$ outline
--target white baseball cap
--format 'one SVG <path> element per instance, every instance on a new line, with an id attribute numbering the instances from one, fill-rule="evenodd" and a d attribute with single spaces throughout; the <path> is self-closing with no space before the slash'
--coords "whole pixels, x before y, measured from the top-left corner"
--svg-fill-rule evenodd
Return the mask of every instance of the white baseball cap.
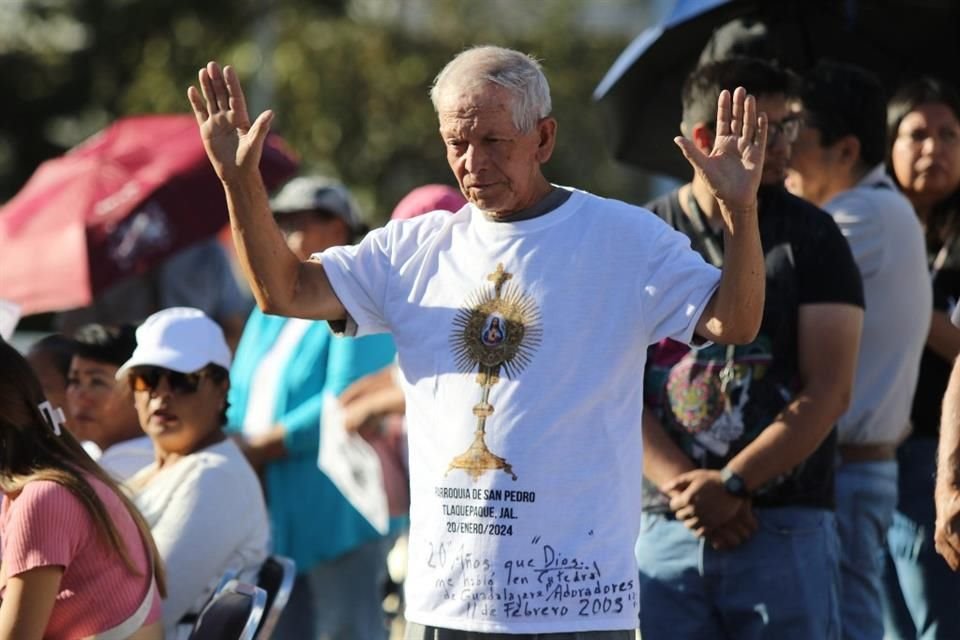
<path id="1" fill-rule="evenodd" d="M 156 312 L 148 317 L 136 331 L 137 345 L 130 359 L 119 368 L 115 376 L 120 381 L 132 366 L 156 366 L 184 373 L 195 372 L 213 363 L 229 370 L 232 360 L 231 353 L 221 329 L 214 321 L 198 309 L 187 307 L 173 307 Z"/>

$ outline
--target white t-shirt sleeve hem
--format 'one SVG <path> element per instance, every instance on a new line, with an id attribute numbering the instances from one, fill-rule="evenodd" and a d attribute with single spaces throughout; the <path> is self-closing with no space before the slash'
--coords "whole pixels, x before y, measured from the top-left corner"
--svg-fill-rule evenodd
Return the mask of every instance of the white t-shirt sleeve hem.
<path id="1" fill-rule="evenodd" d="M 719 279 L 706 293 L 700 303 L 691 314 L 692 320 L 679 339 L 686 344 L 690 345 L 693 349 L 703 349 L 713 344 L 713 341 L 700 337 L 696 332 L 697 326 L 709 302 L 719 287 Z"/>
<path id="2" fill-rule="evenodd" d="M 332 320 L 328 321 L 328 325 L 332 333 L 338 337 L 357 337 L 358 325 L 351 315 L 347 311 L 346 319 Z"/>
<path id="3" fill-rule="evenodd" d="M 541 620 L 529 617 L 500 621 L 469 619 L 468 623 L 461 617 L 450 617 L 422 612 L 412 612 L 406 616 L 409 621 L 427 627 L 461 630 L 474 633 L 517 634 L 563 634 L 583 632 L 632 630 L 636 628 L 634 622 L 637 616 L 626 606 L 623 614 L 606 617 L 590 617 L 579 620 Z"/>
<path id="4" fill-rule="evenodd" d="M 371 315 L 364 313 L 362 306 L 356 298 L 352 295 L 346 272 L 347 266 L 330 254 L 326 253 L 322 255 L 322 263 L 327 277 L 334 292 L 346 310 L 347 316 L 344 321 L 331 321 L 330 326 L 332 331 L 337 335 L 356 337 L 373 334 L 389 332 L 389 328 Z"/>

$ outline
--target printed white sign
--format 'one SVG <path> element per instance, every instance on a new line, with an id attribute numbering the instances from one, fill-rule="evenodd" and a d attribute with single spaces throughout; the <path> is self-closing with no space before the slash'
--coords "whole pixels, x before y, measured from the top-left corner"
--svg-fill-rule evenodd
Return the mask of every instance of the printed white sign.
<path id="1" fill-rule="evenodd" d="M 324 398 L 320 430 L 320 448 L 318 466 L 331 480 L 352 505 L 381 534 L 387 534 L 389 523 L 389 513 L 380 460 L 374 449 L 360 436 L 345 429 L 342 406 L 334 395 L 327 393 Z"/>

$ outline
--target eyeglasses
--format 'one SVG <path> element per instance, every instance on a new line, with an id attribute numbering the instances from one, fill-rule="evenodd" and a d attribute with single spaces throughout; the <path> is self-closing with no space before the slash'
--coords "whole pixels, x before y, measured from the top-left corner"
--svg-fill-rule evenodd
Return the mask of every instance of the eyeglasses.
<path id="1" fill-rule="evenodd" d="M 767 146 L 773 145 L 778 139 L 782 135 L 788 143 L 793 143 L 797 139 L 802 121 L 799 116 L 789 116 L 778 122 L 768 121 Z"/>
<path id="2" fill-rule="evenodd" d="M 768 120 L 767 147 L 771 146 L 776 143 L 780 136 L 784 136 L 788 144 L 796 141 L 802 122 L 800 115 L 791 115 L 778 122 Z M 711 122 L 706 125 L 711 129 L 716 130 L 716 122 Z"/>
<path id="3" fill-rule="evenodd" d="M 176 394 L 191 394 L 197 391 L 203 378 L 210 374 L 205 370 L 188 373 L 183 373 L 159 367 L 146 366 L 132 369 L 128 377 L 131 390 L 135 392 L 152 392 L 156 390 L 162 379 L 166 379 L 169 389 Z"/>

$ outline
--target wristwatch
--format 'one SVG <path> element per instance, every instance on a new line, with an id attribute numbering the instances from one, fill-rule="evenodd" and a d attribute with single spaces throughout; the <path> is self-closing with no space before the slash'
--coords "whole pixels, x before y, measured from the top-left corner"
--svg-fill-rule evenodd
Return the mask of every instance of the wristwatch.
<path id="1" fill-rule="evenodd" d="M 739 475 L 726 467 L 720 471 L 720 477 L 724 487 L 728 493 L 738 497 L 745 498 L 750 497 L 750 493 L 743 478 Z"/>

